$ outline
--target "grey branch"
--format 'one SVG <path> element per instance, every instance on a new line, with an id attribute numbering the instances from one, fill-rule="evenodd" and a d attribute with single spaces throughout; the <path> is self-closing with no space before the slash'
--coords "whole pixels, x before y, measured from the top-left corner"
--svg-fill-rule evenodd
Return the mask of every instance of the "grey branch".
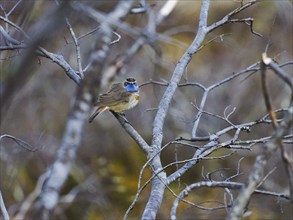
<path id="1" fill-rule="evenodd" d="M 267 57 L 266 53 L 263 53 L 262 56 L 262 62 L 267 66 L 268 66 L 273 69 L 275 73 L 289 85 L 292 91 L 293 91 L 293 82 L 292 77 L 290 77 L 288 73 L 287 73 L 275 62 L 271 58 Z"/>
<path id="2" fill-rule="evenodd" d="M 38 197 L 41 194 L 43 185 L 45 181 L 48 176 L 48 172 L 42 174 L 38 179 L 35 189 L 30 193 L 22 203 L 17 214 L 14 217 L 14 219 L 25 219 L 25 217 L 27 213 L 32 207 L 34 202 Z"/>
<path id="3" fill-rule="evenodd" d="M 249 201 L 252 194 L 253 193 L 263 177 L 264 173 L 264 168 L 269 158 L 273 152 L 277 149 L 280 142 L 292 123 L 293 119 L 293 105 L 291 105 L 283 121 L 280 125 L 275 131 L 271 141 L 266 143 L 264 147 L 264 151 L 259 155 L 257 157 L 248 179 L 246 183 L 242 188 L 236 199 L 234 204 L 229 214 L 228 215 L 227 219 L 238 219 L 242 217 L 245 209 Z"/>
<path id="4" fill-rule="evenodd" d="M 6 208 L 2 195 L 1 190 L 0 191 L 0 204 L 2 215 L 3 213 L 4 220 L 9 220 L 9 218 L 10 220 L 9 215 Z"/>
<path id="5" fill-rule="evenodd" d="M 257 143 L 266 143 L 271 141 L 272 137 L 261 138 L 261 139 L 243 141 L 235 139 L 235 136 L 232 139 L 222 143 L 218 143 L 217 140 L 221 136 L 232 130 L 236 130 L 235 135 L 237 135 L 237 131 L 245 131 L 251 127 L 261 123 L 268 123 L 266 119 L 268 115 L 267 114 L 260 119 L 253 122 L 248 122 L 243 124 L 237 125 L 233 125 L 223 129 L 213 134 L 208 137 L 202 138 L 188 139 L 186 140 L 193 141 L 203 141 L 214 140 L 207 144 L 202 147 L 198 148 L 198 149 L 190 160 L 183 166 L 169 176 L 167 182 L 168 184 L 176 180 L 186 172 L 197 163 L 201 159 L 206 156 L 218 149 L 222 147 L 236 148 L 245 149 L 250 149 L 250 147 L 245 147 L 245 145 L 253 145 Z M 288 138 L 293 136 L 289 135 L 285 137 Z M 277 110 L 274 112 L 279 112 L 282 110 Z M 185 140 L 182 137 L 181 140 Z"/>
<path id="6" fill-rule="evenodd" d="M 240 189 L 245 185 L 243 184 L 238 182 L 218 181 L 202 181 L 204 182 L 200 182 L 192 184 L 186 187 L 178 196 L 174 202 L 173 205 L 171 209 L 170 216 L 172 220 L 174 220 L 177 218 L 176 215 L 176 211 L 179 204 L 181 200 L 187 196 L 189 192 L 196 188 L 203 187 L 217 187 L 226 188 L 234 190 Z M 267 191 L 254 189 L 253 193 L 263 194 L 264 195 L 275 196 L 288 199 L 290 197 L 289 196 L 283 193 L 278 193 Z M 230 218 L 233 219 L 239 219 L 237 218 Z"/>
<path id="7" fill-rule="evenodd" d="M 170 103 L 175 92 L 177 88 L 179 82 L 185 70 L 193 55 L 198 49 L 202 43 L 207 33 L 206 30 L 209 4 L 209 0 L 204 0 L 202 4 L 201 9 L 199 21 L 199 25 L 197 34 L 195 38 L 190 46 L 184 54 L 176 66 L 171 79 L 161 100 L 159 104 L 157 113 L 153 122 L 152 143 L 151 148 L 152 146 L 153 151 L 151 155 L 156 155 L 150 164 L 154 172 L 162 170 L 162 165 L 160 159 L 160 154 L 157 152 L 160 152 L 162 143 L 163 135 L 163 127 Z M 155 219 L 157 213 L 162 201 L 165 188 L 166 180 L 166 172 L 161 172 L 153 179 L 152 186 L 151 194 L 148 201 L 142 217 L 142 219 Z"/>
<path id="8" fill-rule="evenodd" d="M 17 138 L 14 136 L 6 134 L 4 134 L 0 136 L 0 143 L 2 139 L 7 138 L 12 140 L 17 144 L 27 150 L 33 152 L 37 151 L 39 149 L 36 147 L 34 147 L 29 144 L 26 142 L 18 138 Z"/>
<path id="9" fill-rule="evenodd" d="M 256 3 L 256 0 L 252 0 L 242 5 L 226 15 L 221 20 L 214 23 L 208 27 L 207 26 L 207 31 L 210 32 L 215 29 L 225 24 L 230 23 L 236 22 L 245 23 L 249 22 L 250 28 L 251 28 L 251 32 L 259 36 L 263 36 L 261 34 L 254 32 L 252 28 L 253 20 L 252 18 L 240 19 L 231 19 L 231 17 L 235 15 L 249 7 Z"/>
<path id="10" fill-rule="evenodd" d="M 77 85 L 80 85 L 81 81 L 81 77 L 79 75 L 64 58 L 62 55 L 57 54 L 49 52 L 43 48 L 39 47 L 38 46 L 37 54 L 39 54 L 41 56 L 48 58 L 61 67 L 69 78 L 73 80 Z"/>
<path id="11" fill-rule="evenodd" d="M 77 151 L 80 145 L 84 130 L 84 125 L 87 120 L 90 110 L 94 94 L 93 93 L 97 77 L 96 75 L 96 71 L 90 71 L 85 76 L 85 78 L 81 81 L 81 85 L 78 89 L 77 97 L 68 119 L 61 145 L 58 151 L 57 158 L 48 170 L 49 175 L 44 185 L 40 198 L 39 204 L 43 210 L 42 211 L 42 217 L 46 219 L 50 217 L 51 210 L 55 208 L 58 203 L 60 191 L 68 176 Z M 112 30 L 106 22 L 102 22 L 99 30 L 94 52 L 91 54 L 92 64 L 101 72 L 109 51 L 109 42 L 111 42 Z M 132 1 L 121 1 L 116 7 L 108 16 L 117 21 L 127 14 L 132 5 Z M 90 70 L 95 70 L 94 66 L 90 66 Z"/>
<path id="12" fill-rule="evenodd" d="M 150 152 L 150 147 L 137 131 L 136 131 L 125 117 L 120 115 L 121 114 L 116 113 L 112 111 L 111 111 L 112 113 L 117 119 L 121 125 L 127 132 L 137 143 L 142 150 L 147 154 Z"/>
<path id="13" fill-rule="evenodd" d="M 78 75 L 81 77 L 79 78 L 84 78 L 83 70 L 82 65 L 80 50 L 80 46 L 79 41 L 77 38 L 75 33 L 67 17 L 65 17 L 66 23 L 71 35 L 75 45 L 76 51 L 76 56 L 78 68 Z"/>
<path id="14" fill-rule="evenodd" d="M 51 60 L 62 68 L 70 79 L 72 79 L 75 83 L 79 85 L 80 83 L 81 77 L 80 77 L 78 72 L 73 69 L 63 57 L 62 55 L 57 54 L 50 52 L 49 52 L 45 49 L 37 45 L 36 48 L 36 54 L 43 57 L 47 58 Z M 7 46 L 0 48 L 0 50 L 13 50 L 18 49 L 31 48 L 25 43 L 21 43 L 17 40 L 13 38 L 7 33 L 6 33 L 2 27 L 0 27 L 0 31 L 9 43 Z M 29 35 L 21 28 L 17 25 L 11 21 L 1 16 L 0 15 L 0 20 L 2 20 L 6 23 L 15 28 L 23 34 L 23 35 L 28 41 L 32 41 Z M 30 46 L 32 42 L 30 42 L 29 44 Z"/>

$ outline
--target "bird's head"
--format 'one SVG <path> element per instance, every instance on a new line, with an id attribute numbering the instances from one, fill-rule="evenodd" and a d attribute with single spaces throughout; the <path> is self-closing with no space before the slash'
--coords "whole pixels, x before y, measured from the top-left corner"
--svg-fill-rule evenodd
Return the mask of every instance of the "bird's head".
<path id="1" fill-rule="evenodd" d="M 125 88 L 128 92 L 135 93 L 139 91 L 139 87 L 137 86 L 136 79 L 132 78 L 127 78 L 123 83 L 124 88 Z"/>

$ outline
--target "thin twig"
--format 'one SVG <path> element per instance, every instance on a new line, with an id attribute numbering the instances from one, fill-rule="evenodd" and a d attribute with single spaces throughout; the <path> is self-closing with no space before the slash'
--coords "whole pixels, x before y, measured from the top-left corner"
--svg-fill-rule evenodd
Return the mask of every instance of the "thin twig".
<path id="1" fill-rule="evenodd" d="M 269 171 L 267 175 L 265 176 L 264 177 L 256 187 L 257 188 L 259 188 L 265 181 L 277 168 L 278 167 L 274 167 L 273 169 Z"/>
<path id="2" fill-rule="evenodd" d="M 84 77 L 82 65 L 80 50 L 80 45 L 75 33 L 67 17 L 65 17 L 65 20 L 68 28 L 70 32 L 72 38 L 74 42 L 76 51 L 76 56 L 78 68 L 78 73 L 77 73 L 80 77 L 82 80 Z"/>
<path id="3" fill-rule="evenodd" d="M 17 138 L 14 136 L 6 134 L 0 136 L 0 141 L 5 138 L 11 139 L 12 140 L 17 144 L 27 150 L 31 152 L 35 152 L 39 149 L 38 147 L 34 147 L 26 142 L 18 138 Z"/>
<path id="4" fill-rule="evenodd" d="M 46 172 L 39 177 L 36 185 L 33 191 L 33 192 L 30 193 L 22 203 L 17 214 L 14 217 L 14 219 L 25 219 L 26 214 L 33 205 L 33 204 L 40 194 L 41 194 L 43 185 L 46 180 L 48 176 L 49 172 Z"/>

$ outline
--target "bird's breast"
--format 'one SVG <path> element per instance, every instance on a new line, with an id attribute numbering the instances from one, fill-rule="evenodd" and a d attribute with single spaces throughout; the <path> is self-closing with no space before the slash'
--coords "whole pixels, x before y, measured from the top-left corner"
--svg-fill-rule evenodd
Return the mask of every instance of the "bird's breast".
<path id="1" fill-rule="evenodd" d="M 134 93 L 130 95 L 128 100 L 127 102 L 123 102 L 116 105 L 110 106 L 109 105 L 110 110 L 112 110 L 116 112 L 122 112 L 126 110 L 130 109 L 134 107 L 138 104 L 139 100 L 139 95 L 138 93 Z"/>
<path id="2" fill-rule="evenodd" d="M 140 94 L 135 93 L 131 95 L 130 98 L 129 105 L 130 103 L 130 108 L 132 108 L 136 106 L 138 104 L 140 96 L 138 95 Z"/>

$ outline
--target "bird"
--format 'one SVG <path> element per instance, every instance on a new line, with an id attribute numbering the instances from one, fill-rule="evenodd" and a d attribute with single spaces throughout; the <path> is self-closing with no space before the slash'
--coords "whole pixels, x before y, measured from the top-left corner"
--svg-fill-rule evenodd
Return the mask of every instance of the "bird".
<path id="1" fill-rule="evenodd" d="M 94 105 L 94 106 L 98 106 L 98 109 L 91 115 L 89 119 L 89 123 L 91 123 L 94 119 L 97 116 L 101 113 L 107 110 L 109 110 L 113 111 L 117 113 L 124 113 L 125 110 L 128 110 L 134 107 L 138 104 L 140 96 L 139 95 L 139 88 L 137 85 L 136 79 L 132 78 L 127 78 L 126 80 L 122 82 L 114 83 L 111 87 L 109 91 L 103 94 L 99 95 L 97 101 Z"/>

